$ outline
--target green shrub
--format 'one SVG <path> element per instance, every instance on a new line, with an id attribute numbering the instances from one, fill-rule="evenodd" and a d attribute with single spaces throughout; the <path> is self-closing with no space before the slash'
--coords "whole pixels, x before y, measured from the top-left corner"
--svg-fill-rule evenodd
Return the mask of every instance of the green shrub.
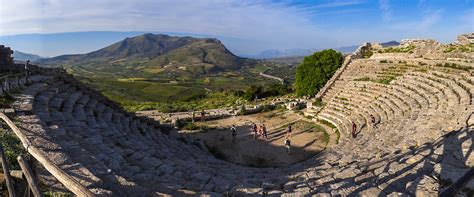
<path id="1" fill-rule="evenodd" d="M 323 103 L 321 98 L 319 98 L 315 99 L 316 100 L 312 103 L 313 105 L 314 106 L 320 107 L 324 106 L 324 103 Z"/>
<path id="2" fill-rule="evenodd" d="M 246 115 L 247 113 L 247 111 L 245 105 L 242 105 L 238 113 L 236 114 L 241 115 Z"/>
<path id="3" fill-rule="evenodd" d="M 317 93 L 326 83 L 334 74 L 338 68 L 342 65 L 343 61 L 342 54 L 331 49 L 323 50 L 324 51 L 317 52 L 312 55 L 305 57 L 303 62 L 296 68 L 295 83 L 296 95 L 299 96 L 305 96 L 303 95 L 311 96 Z"/>

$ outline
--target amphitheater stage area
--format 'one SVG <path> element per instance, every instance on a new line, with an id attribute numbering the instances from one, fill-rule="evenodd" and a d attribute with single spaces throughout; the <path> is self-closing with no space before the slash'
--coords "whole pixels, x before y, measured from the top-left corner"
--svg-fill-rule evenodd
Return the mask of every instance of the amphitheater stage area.
<path id="1" fill-rule="evenodd" d="M 250 166 L 259 168 L 266 167 L 280 167 L 289 165 L 303 161 L 314 156 L 321 151 L 328 145 L 329 137 L 324 128 L 309 121 L 294 112 L 274 111 L 252 115 L 240 116 L 196 124 L 200 126 L 205 126 L 212 129 L 207 129 L 203 131 L 180 131 L 191 142 L 196 142 L 203 141 L 207 150 L 218 158 L 234 163 L 246 166 Z M 268 136 L 266 140 L 262 135 L 255 136 L 251 129 L 252 122 L 258 125 L 264 124 L 267 128 Z M 288 154 L 284 142 L 287 137 L 291 140 L 291 154 Z M 230 129 L 232 125 L 236 125 L 237 134 L 233 142 Z M 288 125 L 292 125 L 292 136 L 287 135 L 287 129 Z"/>

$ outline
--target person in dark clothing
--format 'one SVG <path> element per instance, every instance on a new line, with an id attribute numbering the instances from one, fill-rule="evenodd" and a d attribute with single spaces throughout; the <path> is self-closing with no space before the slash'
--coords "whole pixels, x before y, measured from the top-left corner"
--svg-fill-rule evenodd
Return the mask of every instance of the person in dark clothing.
<path id="1" fill-rule="evenodd" d="M 236 138 L 237 132 L 235 126 L 236 125 L 232 125 L 231 129 L 232 141 L 233 143 L 235 140 L 235 136 Z"/>
<path id="2" fill-rule="evenodd" d="M 291 138 L 292 136 L 292 127 L 290 124 L 287 129 L 287 137 Z"/>
<path id="3" fill-rule="evenodd" d="M 352 121 L 352 137 L 355 138 L 356 136 L 357 125 Z"/>
<path id="4" fill-rule="evenodd" d="M 377 128 L 376 123 L 375 117 L 371 114 L 370 116 L 372 125 L 374 129 Z"/>
<path id="5" fill-rule="evenodd" d="M 29 74 L 29 66 L 30 60 L 27 60 L 25 64 L 25 82 L 28 84 L 30 72 Z"/>
<path id="6" fill-rule="evenodd" d="M 256 124 L 254 122 L 252 125 L 252 131 L 254 135 L 254 139 L 257 139 L 257 135 L 258 129 Z"/>
<path id="7" fill-rule="evenodd" d="M 267 134 L 267 130 L 265 124 L 262 124 L 262 132 L 263 136 L 265 139 L 266 141 L 268 139 Z"/>
<path id="8" fill-rule="evenodd" d="M 203 109 L 200 114 L 201 118 L 201 122 L 203 122 L 205 118 L 205 112 Z"/>
<path id="9" fill-rule="evenodd" d="M 291 147 L 291 142 L 287 137 L 284 142 L 285 147 L 286 147 L 288 155 L 289 154 L 291 154 L 291 149 L 290 151 Z"/>

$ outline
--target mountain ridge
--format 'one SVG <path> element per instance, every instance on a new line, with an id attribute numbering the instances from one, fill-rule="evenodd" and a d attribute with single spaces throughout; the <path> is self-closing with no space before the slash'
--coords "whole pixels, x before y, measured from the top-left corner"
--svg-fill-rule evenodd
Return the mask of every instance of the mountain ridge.
<path id="1" fill-rule="evenodd" d="M 38 64 L 46 66 L 75 66 L 88 67 L 92 69 L 121 66 L 127 69 L 138 70 L 148 72 L 152 70 L 157 71 L 182 69 L 180 70 L 188 70 L 193 75 L 195 71 L 199 71 L 198 74 L 202 74 L 216 72 L 222 70 L 234 70 L 242 67 L 245 59 L 235 55 L 224 46 L 218 39 L 212 38 L 196 38 L 187 36 L 183 37 L 147 33 L 139 36 L 127 38 L 98 50 L 83 54 L 79 54 L 63 55 L 51 58 L 38 60 Z"/>
<path id="2" fill-rule="evenodd" d="M 288 57 L 296 57 L 307 56 L 319 51 L 323 50 L 325 49 L 318 49 L 315 48 L 311 49 L 294 49 L 278 50 L 272 49 L 263 51 L 258 54 L 251 55 L 247 55 L 247 57 L 261 59 L 285 58 Z M 331 48 L 339 52 L 344 53 L 351 53 L 355 51 L 361 45 L 349 45 L 351 46 L 346 46 L 334 48 Z M 380 44 L 385 47 L 396 46 L 400 44 L 398 41 L 392 41 L 394 40 L 386 42 L 380 43 Z"/>
<path id="3" fill-rule="evenodd" d="M 34 54 L 23 52 L 16 50 L 15 49 L 13 55 L 14 60 L 21 61 L 28 61 L 26 60 L 35 61 L 41 59 L 42 59 L 46 58 L 35 54 Z"/>

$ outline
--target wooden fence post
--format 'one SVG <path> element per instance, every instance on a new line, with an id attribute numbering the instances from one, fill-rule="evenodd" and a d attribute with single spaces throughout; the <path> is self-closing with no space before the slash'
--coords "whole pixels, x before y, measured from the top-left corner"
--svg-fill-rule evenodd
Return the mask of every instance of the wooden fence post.
<path id="1" fill-rule="evenodd" d="M 10 197 L 15 197 L 15 191 L 13 186 L 13 182 L 8 168 L 8 164 L 5 156 L 4 153 L 3 147 L 0 144 L 0 155 L 1 159 L 2 167 L 6 181 L 6 183 L 9 194 Z"/>
<path id="2" fill-rule="evenodd" d="M 29 186 L 35 197 L 42 197 L 44 196 L 41 191 L 39 186 L 37 178 L 34 175 L 32 170 L 30 166 L 25 159 L 21 154 L 17 159 L 24 174 L 27 180 Z"/>

